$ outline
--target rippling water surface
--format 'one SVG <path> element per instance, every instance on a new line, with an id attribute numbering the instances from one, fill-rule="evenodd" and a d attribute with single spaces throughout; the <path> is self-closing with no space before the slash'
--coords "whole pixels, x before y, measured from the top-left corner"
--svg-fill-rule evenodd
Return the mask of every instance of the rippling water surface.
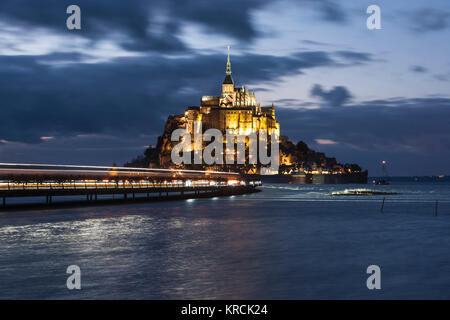
<path id="1" fill-rule="evenodd" d="M 331 192 L 358 186 L 316 185 L 265 185 L 258 194 L 218 198 L 64 209 L 56 209 L 0 213 L 0 298 L 38 299 L 45 298 L 67 299 L 266 299 L 431 298 L 450 298 L 450 183 L 403 183 L 389 186 L 376 186 L 379 190 L 394 191 L 402 194 L 386 196 L 384 213 L 379 212 L 383 196 L 331 196 Z M 369 291 L 366 286 L 366 267 L 374 263 L 382 268 L 382 290 Z M 66 267 L 77 264 L 81 269 L 82 290 L 66 289 Z M 435 212 L 435 200 L 439 200 L 437 218 Z"/>

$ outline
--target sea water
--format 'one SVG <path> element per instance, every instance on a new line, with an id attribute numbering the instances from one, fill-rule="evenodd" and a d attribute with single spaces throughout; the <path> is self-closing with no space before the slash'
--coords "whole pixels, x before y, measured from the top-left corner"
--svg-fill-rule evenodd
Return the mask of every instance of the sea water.
<path id="1" fill-rule="evenodd" d="M 0 212 L 0 299 L 363 299 L 426 298 L 450 299 L 450 182 L 435 180 L 422 182 L 406 178 L 387 186 L 362 186 L 370 189 L 399 193 L 395 195 L 359 196 L 332 196 L 331 192 L 362 187 L 345 185 L 299 185 L 277 184 L 263 185 L 260 193 L 219 198 L 82 207 Z M 68 290 L 66 269 L 72 265 L 80 266 L 81 274 L 81 290 Z M 366 285 L 369 265 L 378 265 L 381 270 L 381 290 L 369 290 Z M 381 213 L 383 197 L 386 202 Z"/>

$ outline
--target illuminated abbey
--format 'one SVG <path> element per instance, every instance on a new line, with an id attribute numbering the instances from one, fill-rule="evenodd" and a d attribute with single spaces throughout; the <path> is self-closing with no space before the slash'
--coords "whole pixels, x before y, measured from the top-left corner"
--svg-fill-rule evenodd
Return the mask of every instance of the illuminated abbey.
<path id="1" fill-rule="evenodd" d="M 188 108 L 184 115 L 187 130 L 193 135 L 194 125 L 196 121 L 201 122 L 203 130 L 212 128 L 217 129 L 225 133 L 227 130 L 235 134 L 242 135 L 248 135 L 252 133 L 256 133 L 260 130 L 267 130 L 269 136 L 273 131 L 279 136 L 280 126 L 276 119 L 275 114 L 274 106 L 268 107 L 262 107 L 257 101 L 254 93 L 250 93 L 245 87 L 236 87 L 232 77 L 229 49 L 228 47 L 228 56 L 226 68 L 226 75 L 222 85 L 222 91 L 220 96 L 202 96 L 200 106 Z"/>
<path id="2" fill-rule="evenodd" d="M 230 56 L 228 49 L 225 78 L 222 84 L 220 96 L 202 96 L 199 106 L 188 107 L 183 114 L 169 116 L 165 125 L 163 134 L 159 137 L 155 147 L 150 146 L 143 155 L 125 165 L 129 166 L 159 168 L 177 168 L 226 171 L 233 171 L 248 174 L 260 174 L 264 165 L 250 161 L 253 159 L 249 152 L 250 141 L 248 137 L 255 134 L 260 137 L 260 129 L 268 135 L 279 137 L 279 151 L 272 153 L 272 145 L 268 143 L 266 148 L 267 154 L 278 154 L 279 158 L 279 173 L 283 175 L 298 175 L 304 183 L 367 183 L 367 171 L 363 171 L 357 164 L 340 164 L 333 158 L 326 157 L 324 153 L 314 151 L 301 141 L 295 144 L 286 137 L 280 135 L 280 126 L 276 118 L 273 104 L 269 107 L 262 107 L 257 101 L 254 93 L 249 92 L 245 87 L 236 87 L 232 76 Z M 185 165 L 177 164 L 172 161 L 171 154 L 179 142 L 171 139 L 172 133 L 178 129 L 186 130 L 192 139 L 187 149 L 191 156 L 199 150 L 206 150 L 206 144 L 203 140 L 199 146 L 195 144 L 195 135 L 211 129 L 217 129 L 223 134 L 223 148 L 221 152 L 225 151 L 227 159 L 230 155 L 233 160 L 233 164 L 226 163 L 209 165 L 201 161 Z M 243 156 L 237 149 L 228 149 L 227 134 L 245 137 L 245 163 L 237 163 L 238 156 Z M 262 150 L 258 146 L 258 151 Z"/>

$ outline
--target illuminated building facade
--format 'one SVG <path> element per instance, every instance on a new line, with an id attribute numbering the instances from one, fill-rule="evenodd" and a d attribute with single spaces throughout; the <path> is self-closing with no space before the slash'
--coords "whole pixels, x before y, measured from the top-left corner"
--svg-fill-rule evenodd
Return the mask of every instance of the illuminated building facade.
<path id="1" fill-rule="evenodd" d="M 232 77 L 230 55 L 228 50 L 228 56 L 226 68 L 226 75 L 222 85 L 222 91 L 220 96 L 202 96 L 200 106 L 194 107 L 189 107 L 184 113 L 187 130 L 192 134 L 194 133 L 194 126 L 195 122 L 201 122 L 203 130 L 212 129 L 217 129 L 221 131 L 225 134 L 227 130 L 235 134 L 242 135 L 248 135 L 252 133 L 256 133 L 260 130 L 266 130 L 269 135 L 273 133 L 280 134 L 280 126 L 276 119 L 275 114 L 274 106 L 268 107 L 262 107 L 256 100 L 255 94 L 250 92 L 244 87 L 236 87 Z"/>

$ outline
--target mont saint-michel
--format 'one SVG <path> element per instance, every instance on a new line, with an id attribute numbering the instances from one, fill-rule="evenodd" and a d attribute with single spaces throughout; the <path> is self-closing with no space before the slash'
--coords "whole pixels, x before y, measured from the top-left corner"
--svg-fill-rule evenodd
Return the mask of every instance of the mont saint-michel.
<path id="1" fill-rule="evenodd" d="M 253 163 L 249 160 L 249 139 L 245 139 L 245 162 L 240 164 L 235 163 L 211 164 L 203 163 L 175 164 L 171 156 L 172 151 L 177 143 L 171 139 L 172 133 L 178 129 L 183 129 L 193 137 L 197 126 L 203 133 L 209 129 L 217 129 L 224 135 L 230 132 L 237 135 L 249 136 L 253 134 L 259 135 L 260 131 L 265 131 L 269 135 L 279 136 L 279 169 L 276 176 L 286 182 L 313 183 L 367 183 L 367 171 L 363 171 L 357 164 L 341 164 L 334 158 L 328 157 L 323 153 L 312 150 L 304 142 L 300 141 L 296 144 L 285 136 L 280 136 L 281 128 L 276 116 L 276 108 L 273 103 L 269 106 L 263 106 L 258 101 L 254 92 L 243 86 L 237 86 L 232 75 L 230 53 L 228 49 L 224 80 L 221 85 L 220 95 L 205 95 L 201 97 L 199 106 L 188 106 L 183 114 L 169 116 L 164 128 L 163 134 L 159 137 L 155 147 L 149 147 L 143 155 L 126 164 L 126 166 L 158 168 L 174 168 L 231 171 L 247 174 L 261 174 L 262 165 Z M 234 152 L 234 157 L 239 151 L 229 150 L 226 146 L 226 137 L 223 141 L 225 153 Z M 195 149 L 195 143 L 192 138 L 190 151 Z M 204 142 L 200 149 L 205 149 Z"/>

